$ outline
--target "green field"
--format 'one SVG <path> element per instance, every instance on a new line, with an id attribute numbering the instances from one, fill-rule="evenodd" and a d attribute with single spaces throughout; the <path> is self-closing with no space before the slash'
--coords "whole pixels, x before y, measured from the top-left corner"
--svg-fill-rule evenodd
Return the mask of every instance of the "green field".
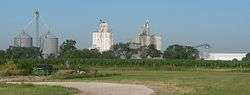
<path id="1" fill-rule="evenodd" d="M 49 81 L 61 81 L 65 80 L 69 81 L 96 81 L 116 83 L 136 84 L 140 84 L 145 85 L 153 89 L 156 93 L 156 95 L 249 95 L 250 91 L 250 61 L 216 61 L 194 60 L 132 60 L 110 59 L 72 59 L 68 60 L 64 59 L 47 60 L 29 59 L 19 59 L 17 60 L 2 60 L 3 65 L 0 65 L 0 77 L 2 71 L 2 77 L 9 77 L 8 73 L 13 76 L 18 75 L 23 75 L 32 76 L 32 69 L 35 64 L 49 63 L 56 67 L 58 71 L 47 77 Z M 65 88 L 56 87 L 50 88 L 44 87 L 37 86 L 39 87 L 23 88 L 9 88 L 4 90 L 6 91 L 16 93 L 14 94 L 2 94 L 2 89 L 0 95 L 21 95 L 19 94 L 24 92 L 15 92 L 15 89 L 25 89 L 26 93 L 31 93 L 29 94 L 20 94 L 23 95 L 70 95 L 70 90 L 59 91 Z M 89 72 L 81 75 L 75 72 L 81 66 L 81 70 Z M 69 63 L 71 68 L 66 68 L 65 63 Z M 19 71 L 24 69 L 25 73 Z M 73 71 L 76 73 L 71 73 L 67 71 Z M 63 93 L 69 93 L 67 94 L 61 94 Z M 98 71 L 97 73 L 94 71 Z M 32 94 L 37 93 L 39 94 Z"/>
<path id="2" fill-rule="evenodd" d="M 71 81 L 93 81 L 106 82 L 117 83 L 136 84 L 140 84 L 145 85 L 153 89 L 156 93 L 156 95 L 248 95 L 250 92 L 250 73 L 234 72 L 216 71 L 218 70 L 212 71 L 158 71 L 144 70 L 134 71 L 118 70 L 114 71 L 110 70 L 104 70 L 99 72 L 114 73 L 119 74 L 113 76 L 105 77 L 89 78 L 71 79 Z M 0 95 L 72 95 L 75 91 L 75 90 L 54 86 L 53 87 L 49 86 L 45 86 L 23 85 L 0 85 Z"/>
<path id="3" fill-rule="evenodd" d="M 40 85 L 24 84 L 0 84 L 0 95 L 72 95 L 78 92 L 77 91 L 77 90 L 69 88 L 65 88 L 57 86 L 50 86 Z"/>
<path id="4" fill-rule="evenodd" d="M 107 72 L 120 73 L 120 75 L 116 76 L 100 78 L 89 78 L 81 79 L 79 80 L 90 81 L 98 81 L 107 82 L 140 84 L 146 85 L 155 90 L 156 91 L 156 95 L 249 95 L 250 91 L 250 73 L 230 72 L 225 72 L 221 71 L 217 72 L 212 72 L 204 71 L 206 72 L 190 71 L 105 71 Z"/>

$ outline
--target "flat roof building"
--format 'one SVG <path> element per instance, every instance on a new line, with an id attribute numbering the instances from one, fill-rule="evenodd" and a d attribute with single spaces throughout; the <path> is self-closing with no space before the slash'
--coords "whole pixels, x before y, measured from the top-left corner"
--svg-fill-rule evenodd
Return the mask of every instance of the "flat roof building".
<path id="1" fill-rule="evenodd" d="M 240 61 L 245 57 L 246 57 L 246 54 L 248 53 L 209 53 L 209 57 L 204 60 L 217 60 L 228 61 L 236 59 Z"/>

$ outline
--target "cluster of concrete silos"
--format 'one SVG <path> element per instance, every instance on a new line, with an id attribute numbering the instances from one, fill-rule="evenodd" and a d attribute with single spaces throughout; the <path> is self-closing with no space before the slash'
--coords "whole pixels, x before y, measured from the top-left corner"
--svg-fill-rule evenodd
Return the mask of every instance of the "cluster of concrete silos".
<path id="1" fill-rule="evenodd" d="M 156 35 L 157 34 L 150 34 L 151 30 L 150 27 L 150 23 L 148 19 L 145 24 L 141 27 L 142 29 L 140 30 L 142 30 L 137 37 L 137 39 L 136 37 L 134 41 L 133 39 L 133 43 L 135 43 L 141 46 L 145 46 L 154 45 L 157 50 L 161 50 L 162 44 L 161 37 Z"/>
<path id="2" fill-rule="evenodd" d="M 51 33 L 52 32 L 47 32 L 45 35 L 40 38 L 41 40 L 40 44 L 40 48 L 42 52 L 44 58 L 49 58 L 47 57 L 54 55 L 52 56 L 57 56 L 58 54 L 58 38 Z M 33 47 L 33 39 L 29 34 L 25 32 L 22 32 L 15 37 L 14 38 L 14 46 L 17 47 Z"/>
<path id="3" fill-rule="evenodd" d="M 35 16 L 33 18 L 31 22 L 33 22 L 33 19 L 36 25 L 35 38 L 36 41 L 35 42 L 36 46 L 33 46 L 33 40 L 32 35 L 31 37 L 28 33 L 24 32 L 22 32 L 15 37 L 14 40 L 14 47 L 39 47 L 41 50 L 44 58 L 47 58 L 52 55 L 55 56 L 59 55 L 58 54 L 58 38 L 55 36 L 49 31 L 44 34 L 46 35 L 40 35 L 41 31 L 40 33 L 40 27 L 39 27 L 41 23 L 40 22 L 40 16 L 39 16 L 40 14 L 38 10 L 37 10 L 34 12 Z M 29 23 L 28 25 L 30 25 Z M 25 29 L 23 30 L 25 31 Z"/>

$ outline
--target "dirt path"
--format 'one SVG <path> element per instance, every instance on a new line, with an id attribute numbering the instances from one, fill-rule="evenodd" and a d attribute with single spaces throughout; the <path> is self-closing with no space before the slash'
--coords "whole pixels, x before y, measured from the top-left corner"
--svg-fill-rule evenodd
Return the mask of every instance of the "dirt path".
<path id="1" fill-rule="evenodd" d="M 24 83 L 29 83 L 43 85 L 52 85 L 68 87 L 79 89 L 82 92 L 77 95 L 151 95 L 153 92 L 153 90 L 148 88 L 148 87 L 141 85 L 134 85 L 122 84 L 108 83 L 90 82 L 26 82 Z M 19 82 L 7 82 L 10 83 L 21 83 Z"/>

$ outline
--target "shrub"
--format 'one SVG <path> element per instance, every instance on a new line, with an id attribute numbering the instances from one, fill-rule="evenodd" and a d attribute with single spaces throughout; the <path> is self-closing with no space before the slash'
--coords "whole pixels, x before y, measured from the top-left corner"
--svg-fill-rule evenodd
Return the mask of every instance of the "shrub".
<path id="1" fill-rule="evenodd" d="M 6 59 L 0 59 L 0 64 L 5 64 L 6 63 Z"/>
<path id="2" fill-rule="evenodd" d="M 15 64 L 11 64 L 9 63 L 5 65 L 4 68 L 6 69 L 2 70 L 1 75 L 4 76 L 12 76 L 25 75 L 25 70 L 21 70 L 17 69 L 17 65 Z"/>
<path id="3" fill-rule="evenodd" d="M 73 70 L 59 70 L 55 73 L 53 78 L 60 79 L 68 79 L 83 78 L 87 78 L 94 77 L 103 76 L 101 73 L 100 75 L 96 69 L 87 69 L 79 68 L 81 69 Z"/>
<path id="4" fill-rule="evenodd" d="M 34 75 L 41 76 L 45 76 L 43 75 L 47 76 L 45 75 L 50 75 L 55 71 L 57 70 L 52 66 L 54 65 L 46 64 L 38 64 L 40 65 L 35 65 L 37 66 L 33 67 L 32 74 Z"/>
<path id="5" fill-rule="evenodd" d="M 94 72 L 90 73 L 81 72 L 77 72 L 73 70 L 60 70 L 51 77 L 54 79 L 71 79 L 86 78 L 91 78 L 104 77 L 108 77 L 120 75 L 122 74 L 115 74 L 117 73 L 109 74 L 104 74 L 95 72 L 94 74 Z"/>
<path id="6" fill-rule="evenodd" d="M 24 70 L 24 73 L 27 75 L 31 75 L 32 73 L 33 68 L 35 65 L 40 63 L 38 59 L 19 59 L 15 60 L 15 62 L 17 66 L 18 69 Z"/>
<path id="7" fill-rule="evenodd" d="M 75 71 L 73 70 L 58 70 L 53 76 L 53 78 L 60 79 L 67 79 L 71 78 Z"/>
<path id="8" fill-rule="evenodd" d="M 4 76 L 18 76 L 25 75 L 25 71 L 23 70 L 8 70 L 4 72 Z"/>

